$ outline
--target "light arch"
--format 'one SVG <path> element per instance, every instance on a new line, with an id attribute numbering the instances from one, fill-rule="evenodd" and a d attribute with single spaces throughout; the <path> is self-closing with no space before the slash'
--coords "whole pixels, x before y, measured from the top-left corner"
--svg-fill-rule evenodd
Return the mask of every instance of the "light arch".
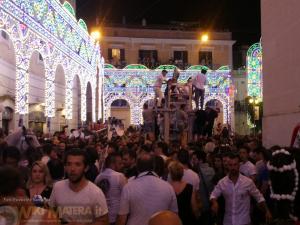
<path id="1" fill-rule="evenodd" d="M 247 70 L 248 84 L 247 86 L 248 96 L 254 97 L 260 99 L 258 100 L 262 100 L 263 83 L 262 78 L 263 74 L 262 73 L 262 51 L 261 42 L 251 45 L 247 52 Z"/>
<path id="2" fill-rule="evenodd" d="M 1 42 L 0 54 L 5 58 L 1 60 L 3 60 L 5 64 L 1 66 L 9 65 L 6 71 L 4 71 L 0 74 L 0 94 L 2 97 L 0 100 L 0 114 L 6 113 L 10 115 L 6 118 L 2 117 L 2 120 L 0 120 L 1 125 L 7 135 L 10 129 L 14 129 L 16 124 L 15 121 L 15 117 L 14 113 L 16 110 L 16 99 L 17 79 L 17 75 L 16 58 L 17 52 L 12 38 L 5 29 L 0 29 L 0 33 L 4 32 L 6 36 Z M 1 87 L 3 83 L 6 84 L 5 87 Z M 3 108 L 3 113 L 2 111 Z"/>
<path id="3" fill-rule="evenodd" d="M 65 113 L 66 103 L 66 72 L 62 64 L 57 64 L 57 65 L 55 69 L 54 89 L 54 93 L 55 111 L 55 117 L 57 117 L 57 111 L 63 111 L 63 113 Z M 59 102 L 60 95 L 61 97 L 62 95 L 62 100 L 61 98 Z M 62 76 L 64 77 L 59 77 Z"/>
<path id="4" fill-rule="evenodd" d="M 25 114 L 27 109 L 26 106 L 27 97 L 26 94 L 26 82 L 24 82 L 25 78 L 27 77 L 26 74 L 26 60 L 24 60 L 24 55 L 21 53 L 24 53 L 23 48 L 23 43 L 21 40 L 21 36 L 18 27 L 18 22 L 13 19 L 11 23 L 7 23 L 8 17 L 4 20 L 4 23 L 0 24 L 0 31 L 4 31 L 8 36 L 12 43 L 12 47 L 14 50 L 14 60 L 16 69 L 15 74 L 16 79 L 15 96 L 15 111 L 16 113 Z"/>
<path id="5" fill-rule="evenodd" d="M 93 122 L 94 120 L 94 99 L 93 94 L 94 96 L 93 86 L 90 81 L 87 81 L 86 86 L 85 84 L 86 88 L 86 120 L 88 122 Z"/>
<path id="6" fill-rule="evenodd" d="M 74 74 L 76 75 L 72 76 L 72 81 L 68 84 L 69 86 L 71 82 L 71 89 L 68 88 L 68 89 L 71 93 L 71 100 L 66 107 L 67 107 L 67 114 L 69 110 L 70 112 L 71 113 L 66 115 L 70 117 L 66 118 L 70 121 L 72 125 L 71 128 L 77 128 L 79 124 L 80 125 L 82 110 L 80 109 L 84 106 L 81 105 L 82 97 L 81 99 L 82 91 L 81 92 L 83 84 L 84 85 L 81 80 L 79 75 L 78 74 Z M 78 108 L 74 108 L 75 105 Z"/>
<path id="7" fill-rule="evenodd" d="M 205 96 L 204 101 L 204 105 L 208 104 L 206 103 L 212 100 L 216 100 L 220 101 L 223 107 L 223 123 L 230 124 L 231 120 L 230 119 L 230 105 L 229 98 L 226 96 L 220 94 L 216 95 L 211 95 Z"/>
<path id="8" fill-rule="evenodd" d="M 37 52 L 42 56 L 45 72 L 45 116 L 49 117 L 53 117 L 55 113 L 54 89 L 54 85 L 55 73 L 51 67 L 50 63 L 51 59 L 50 61 L 49 49 L 44 40 L 40 39 L 37 35 L 30 32 L 24 44 L 25 46 L 29 46 L 31 47 L 27 47 L 26 52 L 27 63 L 26 67 L 27 77 L 25 87 L 27 99 L 26 106 L 26 113 L 30 112 L 29 111 L 28 105 L 29 77 L 29 70 L 30 62 L 31 58 L 35 52 Z"/>
<path id="9" fill-rule="evenodd" d="M 133 121 L 136 116 L 140 116 L 135 114 L 137 114 L 134 110 L 136 103 L 131 100 L 129 96 L 125 95 L 121 95 L 117 94 L 115 95 L 110 97 L 108 101 L 104 104 L 107 106 L 104 111 L 104 118 L 107 119 L 111 116 L 111 106 L 114 101 L 119 99 L 127 101 L 130 106 L 130 124 L 134 123 L 134 121 Z"/>

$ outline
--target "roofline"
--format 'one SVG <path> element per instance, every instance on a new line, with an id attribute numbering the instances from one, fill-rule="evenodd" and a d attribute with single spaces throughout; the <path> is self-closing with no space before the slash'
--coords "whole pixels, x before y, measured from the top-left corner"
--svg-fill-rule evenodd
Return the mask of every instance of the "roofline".
<path id="1" fill-rule="evenodd" d="M 159 38 L 141 38 L 121 37 L 117 37 L 103 36 L 102 40 L 106 41 L 119 42 L 135 43 L 150 44 L 161 44 L 159 43 L 169 44 L 173 43 L 174 44 L 185 44 L 183 45 L 190 44 L 200 44 L 202 45 L 200 41 L 195 39 L 179 39 Z M 204 45 L 228 45 L 233 46 L 236 41 L 234 40 L 210 40 Z"/>

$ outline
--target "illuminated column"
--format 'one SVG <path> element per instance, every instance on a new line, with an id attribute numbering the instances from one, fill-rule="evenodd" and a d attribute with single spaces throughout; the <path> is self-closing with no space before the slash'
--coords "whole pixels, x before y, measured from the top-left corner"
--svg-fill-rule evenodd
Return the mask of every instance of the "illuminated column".
<path id="1" fill-rule="evenodd" d="M 104 106 L 104 92 L 103 94 L 104 86 L 103 88 L 104 82 L 104 58 L 102 57 L 100 61 L 99 70 L 99 75 L 98 73 L 99 79 L 98 78 L 99 82 L 98 81 L 99 88 L 98 109 L 98 118 L 104 118 L 104 114 L 103 110 Z"/>
<path id="2" fill-rule="evenodd" d="M 46 88 L 45 93 L 45 115 L 48 117 L 55 117 L 55 86 L 54 82 L 55 78 L 55 72 L 52 68 L 50 69 L 46 69 L 45 75 L 46 79 L 46 83 L 45 88 Z"/>
<path id="3" fill-rule="evenodd" d="M 72 114 L 73 112 L 73 95 L 72 91 L 74 79 L 73 78 L 70 71 L 68 69 L 66 72 L 66 85 L 65 102 L 65 110 L 66 115 L 65 115 L 67 120 L 71 120 L 73 116 Z"/>
<path id="4" fill-rule="evenodd" d="M 27 58 L 26 49 L 23 49 L 23 45 L 19 44 L 19 45 L 16 50 L 16 98 L 15 102 L 16 104 L 15 109 L 16 107 L 16 111 L 19 115 L 18 127 L 19 126 L 28 125 L 28 120 L 26 115 L 28 112 L 28 102 L 29 86 L 28 81 L 29 75 L 28 71 L 30 58 L 28 56 Z"/>
<path id="5" fill-rule="evenodd" d="M 92 121 L 95 122 L 96 122 L 96 95 L 97 89 L 96 80 L 94 79 L 91 86 L 92 86 Z"/>
<path id="6" fill-rule="evenodd" d="M 108 99 L 109 99 L 109 95 L 104 95 L 103 93 L 103 113 L 104 111 L 103 117 L 104 121 L 107 120 L 110 115 L 110 105 L 108 105 L 112 103 L 113 102 L 109 103 Z M 105 100 L 106 98 L 106 102 Z"/>
<path id="7" fill-rule="evenodd" d="M 131 117 L 130 124 L 134 124 L 137 125 L 141 123 L 142 122 L 141 119 L 140 115 L 139 102 L 137 101 L 130 104 Z"/>
<path id="8" fill-rule="evenodd" d="M 81 122 L 85 122 L 86 120 L 86 95 L 87 85 L 87 81 L 86 83 L 84 79 L 81 86 Z"/>
<path id="9" fill-rule="evenodd" d="M 17 67 L 16 72 L 16 112 L 23 115 L 27 113 L 28 111 L 28 72 L 27 70 L 23 68 Z"/>

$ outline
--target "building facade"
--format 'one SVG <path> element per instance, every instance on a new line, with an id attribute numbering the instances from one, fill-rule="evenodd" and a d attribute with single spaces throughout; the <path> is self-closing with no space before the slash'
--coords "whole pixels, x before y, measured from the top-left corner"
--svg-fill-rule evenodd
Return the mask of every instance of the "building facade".
<path id="1" fill-rule="evenodd" d="M 0 6 L 0 98 L 1 111 L 0 124 L 7 132 L 23 124 L 37 131 L 52 131 L 59 130 L 63 125 L 67 125 L 71 128 L 75 128 L 85 121 L 94 121 L 101 117 L 101 107 L 97 93 L 101 93 L 102 81 L 99 77 L 103 72 L 103 58 L 101 58 L 99 45 L 89 36 L 86 25 L 83 20 L 75 18 L 75 10 L 67 3 L 62 4 L 58 1 L 44 0 L 45 1 L 3 0 Z"/>
<path id="2" fill-rule="evenodd" d="M 232 40 L 231 32 L 208 32 L 209 40 L 205 43 L 200 40 L 203 31 L 187 31 L 164 29 L 164 27 L 154 27 L 144 26 L 139 28 L 117 27 L 105 27 L 102 29 L 103 37 L 101 40 L 102 53 L 107 63 L 112 64 L 118 68 L 123 68 L 128 64 L 142 64 L 152 69 L 156 68 L 160 65 L 167 64 L 171 64 L 175 65 L 181 69 L 186 69 L 192 65 L 204 65 L 211 69 L 216 70 L 222 66 L 227 64 L 232 69 L 232 45 L 236 42 Z"/>
<path id="3" fill-rule="evenodd" d="M 298 61 L 300 57 L 300 46 L 298 42 L 300 38 L 300 32 L 298 28 L 300 24 L 299 10 L 300 2 L 295 0 L 286 1 L 274 0 L 276 1 L 261 0 L 262 29 L 263 68 L 263 104 L 264 109 L 263 122 L 263 142 L 265 146 L 269 147 L 273 145 L 277 145 L 286 146 L 290 145 L 291 137 L 293 128 L 300 122 L 300 99 L 299 70 Z"/>

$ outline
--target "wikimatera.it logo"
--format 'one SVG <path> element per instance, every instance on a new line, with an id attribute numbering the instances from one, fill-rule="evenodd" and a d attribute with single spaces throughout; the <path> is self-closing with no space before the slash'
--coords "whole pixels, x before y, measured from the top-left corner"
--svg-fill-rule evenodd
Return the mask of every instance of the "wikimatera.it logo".
<path id="1" fill-rule="evenodd" d="M 58 207 L 54 209 L 46 209 L 34 206 L 30 206 L 0 206 L 0 225 L 17 225 L 20 221 L 25 222 L 28 224 L 45 224 L 62 219 L 70 220 L 70 221 L 74 220 L 84 222 L 92 222 L 93 218 L 95 218 L 95 215 L 101 215 L 102 207 L 98 206 L 93 207 L 87 206 L 68 206 Z"/>

